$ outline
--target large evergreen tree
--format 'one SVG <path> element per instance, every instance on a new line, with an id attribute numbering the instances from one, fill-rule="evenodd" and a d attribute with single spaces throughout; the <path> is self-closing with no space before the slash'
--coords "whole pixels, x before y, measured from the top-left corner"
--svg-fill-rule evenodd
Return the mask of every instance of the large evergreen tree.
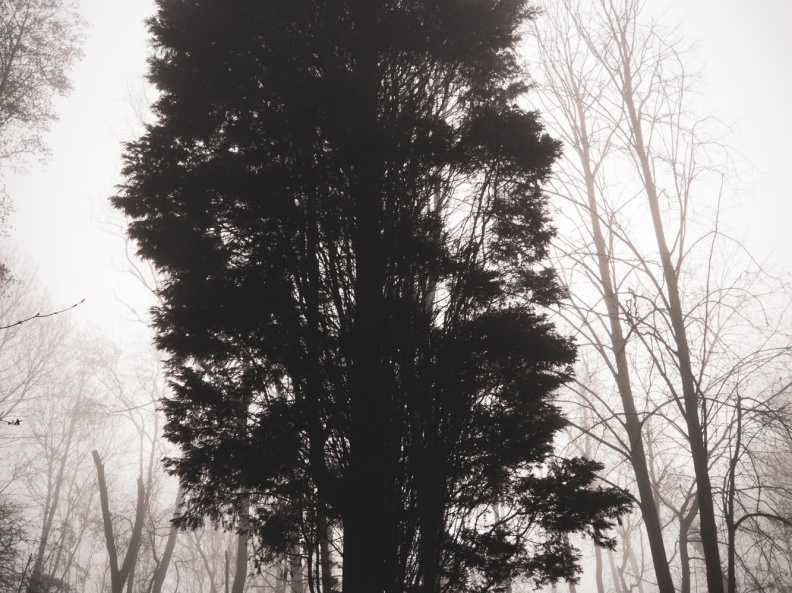
<path id="1" fill-rule="evenodd" d="M 186 524 L 241 516 L 262 548 L 273 555 L 322 547 L 333 524 L 343 533 L 343 592 L 485 591 L 521 573 L 539 580 L 574 576 L 576 556 L 567 535 L 586 531 L 599 543 L 612 544 L 602 533 L 628 506 L 620 492 L 592 487 L 598 465 L 585 459 L 555 460 L 552 454 L 553 435 L 565 424 L 550 395 L 568 376 L 575 349 L 545 318 L 540 309 L 557 301 L 562 292 L 542 262 L 550 235 L 541 185 L 558 153 L 559 144 L 543 134 L 535 114 L 516 106 L 524 91 L 515 53 L 521 26 L 535 13 L 525 0 L 162 0 L 150 25 L 156 49 L 149 75 L 162 94 L 155 106 L 157 121 L 126 152 L 126 183 L 113 203 L 131 217 L 130 234 L 165 277 L 161 306 L 154 311 L 159 346 L 166 352 L 175 395 L 165 403 L 168 436 L 184 453 L 170 464 L 187 489 Z M 325 588 L 331 585 L 326 557 L 321 568 Z"/>

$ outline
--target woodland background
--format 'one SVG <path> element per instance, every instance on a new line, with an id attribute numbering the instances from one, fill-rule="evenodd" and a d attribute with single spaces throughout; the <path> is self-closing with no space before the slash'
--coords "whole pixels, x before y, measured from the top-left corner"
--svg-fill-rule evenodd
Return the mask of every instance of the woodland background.
<path id="1" fill-rule="evenodd" d="M 648 593 L 658 589 L 658 574 L 666 570 L 677 591 L 705 591 L 706 579 L 690 435 L 697 429 L 711 485 L 722 566 L 731 591 L 792 591 L 792 428 L 789 254 L 758 255 L 745 225 L 756 202 L 747 190 L 752 166 L 729 122 L 714 116 L 700 52 L 672 17 L 635 0 L 549 3 L 525 43 L 526 62 L 536 87 L 527 100 L 541 112 L 551 134 L 564 142 L 564 155 L 549 186 L 557 235 L 551 261 L 570 289 L 570 299 L 552 314 L 564 333 L 574 335 L 580 348 L 575 381 L 558 395 L 571 423 L 557 447 L 589 455 L 606 464 L 605 480 L 638 495 L 642 488 L 654 498 L 654 510 L 638 506 L 619 528 L 617 551 L 594 550 L 587 541 L 579 541 L 586 569 L 579 584 L 558 583 L 559 589 Z M 49 97 L 67 91 L 81 51 L 89 52 L 99 33 L 82 25 L 79 7 L 65 13 L 55 1 L 19 0 L 4 3 L 4 40 L 19 22 L 9 9 L 54 8 L 74 37 L 56 35 L 64 44 L 49 48 L 64 76 L 46 78 L 26 117 L 0 121 L 0 137 L 6 186 L 0 338 L 0 591 L 106 591 L 114 571 L 129 591 L 307 591 L 304 553 L 296 548 L 289 561 L 259 565 L 249 562 L 237 573 L 240 537 L 222 526 L 179 532 L 169 525 L 181 499 L 177 483 L 163 471 L 160 459 L 175 452 L 162 438 L 158 402 L 169 393 L 147 325 L 146 309 L 156 302 L 157 275 L 134 257 L 135 247 L 123 239 L 123 219 L 97 205 L 60 213 L 75 242 L 112 260 L 107 272 L 71 267 L 67 260 L 38 267 L 23 247 L 30 238 L 14 236 L 14 207 L 25 217 L 29 203 L 46 204 L 34 192 L 58 193 L 28 180 L 40 171 L 37 158 L 52 155 L 51 175 L 61 173 L 57 152 L 77 150 L 81 129 L 59 130 L 55 121 L 66 99 Z M 145 84 L 128 78 L 126 90 L 116 86 L 110 104 L 128 120 L 112 133 L 117 141 L 131 139 L 148 116 Z M 87 147 L 82 159 L 92 162 L 106 197 L 118 179 L 117 153 L 94 155 Z M 693 374 L 683 379 L 674 323 L 684 324 Z M 97 274 L 112 274 L 113 298 L 91 299 Z M 654 198 L 667 249 L 658 248 L 649 195 Z M 0 110 L 11 114 L 12 97 L 0 90 Z M 142 75 L 145 44 L 134 47 Z M 691 401 L 680 387 L 687 382 L 699 396 Z M 676 283 L 676 307 L 669 286 L 669 264 Z M 140 22 L 152 9 L 122 16 Z M 701 420 L 697 428 L 688 423 L 693 414 Z M 92 219 L 90 233 L 79 219 Z M 108 79 L 117 67 L 105 64 Z M 86 298 L 79 306 L 48 317 Z M 659 561 L 657 541 L 666 551 Z M 513 591 L 529 587 L 514 581 Z"/>

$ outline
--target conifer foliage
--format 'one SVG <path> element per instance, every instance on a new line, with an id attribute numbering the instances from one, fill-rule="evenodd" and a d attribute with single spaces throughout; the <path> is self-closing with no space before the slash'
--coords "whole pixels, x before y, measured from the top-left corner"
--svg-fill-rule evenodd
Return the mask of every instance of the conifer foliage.
<path id="1" fill-rule="evenodd" d="M 552 272 L 541 265 L 551 233 L 542 188 L 560 145 L 544 134 L 535 114 L 516 106 L 524 91 L 515 51 L 521 27 L 535 12 L 522 0 L 158 0 L 158 14 L 149 21 L 155 49 L 149 76 L 161 93 L 155 108 L 157 121 L 126 150 L 125 183 L 113 203 L 131 218 L 129 230 L 141 253 L 163 272 L 162 305 L 153 312 L 158 345 L 166 354 L 175 395 L 165 403 L 168 438 L 181 446 L 183 454 L 169 463 L 187 490 L 186 527 L 208 518 L 248 525 L 260 559 L 300 553 L 308 564 L 308 584 L 315 590 L 341 586 L 345 593 L 416 591 L 486 591 L 522 574 L 538 581 L 574 576 L 577 552 L 569 546 L 569 534 L 584 532 L 600 544 L 613 545 L 604 532 L 629 506 L 622 492 L 593 486 L 599 465 L 586 459 L 555 459 L 551 441 L 565 422 L 550 397 L 567 380 L 576 352 L 541 313 L 563 295 Z M 335 553 L 326 543 L 341 540 Z"/>

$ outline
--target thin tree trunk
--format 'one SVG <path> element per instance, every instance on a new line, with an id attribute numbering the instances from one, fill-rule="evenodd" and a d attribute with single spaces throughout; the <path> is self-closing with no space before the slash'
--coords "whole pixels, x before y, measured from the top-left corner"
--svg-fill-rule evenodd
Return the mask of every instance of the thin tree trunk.
<path id="1" fill-rule="evenodd" d="M 643 570 L 640 569 L 637 562 L 636 557 L 632 549 L 625 546 L 623 553 L 627 556 L 627 560 L 632 571 L 637 585 L 638 593 L 644 593 L 643 584 Z"/>
<path id="2" fill-rule="evenodd" d="M 736 440 L 733 453 L 730 460 L 727 484 L 725 517 L 727 533 L 727 585 L 728 593 L 736 593 L 736 552 L 735 548 L 736 528 L 734 516 L 735 510 L 736 482 L 736 471 L 742 445 L 742 402 L 739 393 L 737 399 L 737 405 Z"/>
<path id="3" fill-rule="evenodd" d="M 162 557 L 155 571 L 152 589 L 152 593 L 160 593 L 165 580 L 175 546 L 178 532 L 179 530 L 175 523 L 181 513 L 181 508 L 184 502 L 184 495 L 181 483 L 178 488 L 175 506 L 169 534 Z"/>
<path id="4" fill-rule="evenodd" d="M 640 164 L 644 186 L 649 204 L 654 231 L 662 266 L 668 301 L 668 311 L 673 331 L 682 389 L 689 444 L 696 478 L 702 543 L 704 551 L 708 588 L 709 593 L 723 593 L 723 572 L 721 567 L 713 500 L 708 463 L 708 456 L 698 412 L 699 398 L 693 373 L 684 313 L 682 308 L 676 270 L 666 240 L 657 191 L 648 154 L 645 147 L 641 122 L 635 106 L 630 59 L 625 55 L 622 60 L 624 81 L 624 101 L 628 112 L 634 145 Z M 629 46 L 625 32 L 622 28 L 620 45 L 624 52 Z"/>
<path id="5" fill-rule="evenodd" d="M 319 548 L 321 577 L 321 589 L 322 593 L 332 593 L 334 581 L 332 574 L 332 560 L 330 550 L 330 545 L 331 529 L 325 513 L 320 509 L 318 516 Z"/>
<path id="6" fill-rule="evenodd" d="M 110 513 L 107 489 L 104 472 L 104 468 L 98 453 L 95 449 L 92 453 L 93 459 L 97 469 L 98 483 L 99 488 L 104 531 L 106 547 L 108 552 L 110 573 L 111 577 L 111 588 L 113 593 L 121 593 L 123 588 L 124 579 L 119 580 L 118 555 L 113 532 L 112 520 Z"/>
<path id="7" fill-rule="evenodd" d="M 304 576 L 299 545 L 292 548 L 289 563 L 291 582 L 291 593 L 304 593 Z"/>
<path id="8" fill-rule="evenodd" d="M 135 570 L 135 566 L 132 566 L 131 571 L 130 569 L 127 579 L 126 593 L 133 593 L 134 589 Z"/>
<path id="9" fill-rule="evenodd" d="M 64 567 L 61 577 L 62 581 L 66 582 L 70 571 L 81 548 L 81 543 L 86 532 L 90 526 L 87 521 L 82 521 L 80 529 L 73 543 L 67 560 Z M 94 498 L 95 491 L 91 489 L 86 508 L 91 509 Z"/>
<path id="10" fill-rule="evenodd" d="M 629 458 L 635 475 L 640 509 L 649 542 L 659 593 L 675 593 L 663 538 L 662 529 L 653 491 L 642 438 L 642 424 L 635 404 L 626 350 L 627 345 L 619 312 L 619 300 L 610 271 L 610 257 L 603 234 L 596 194 L 594 173 L 591 168 L 591 161 L 586 120 L 580 97 L 576 97 L 582 145 L 581 161 L 584 171 L 592 236 L 596 252 L 600 283 L 609 320 L 611 345 L 616 364 L 615 379 L 625 415 L 624 424 L 629 440 Z"/>
<path id="11" fill-rule="evenodd" d="M 680 559 L 681 581 L 681 593 L 691 593 L 691 572 L 690 557 L 688 548 L 689 540 L 689 530 L 694 520 L 698 513 L 698 501 L 694 500 L 690 510 L 685 516 L 680 518 L 680 532 L 679 537 Z"/>
<path id="12" fill-rule="evenodd" d="M 54 491 L 52 491 L 52 495 L 47 497 L 48 506 L 46 510 L 46 515 L 42 525 L 37 552 L 30 579 L 30 582 L 34 587 L 41 575 L 45 553 L 54 520 L 54 516 L 57 510 L 60 498 L 60 493 L 64 477 L 65 469 L 76 424 L 77 415 L 76 408 L 72 411 L 63 454 L 60 457 L 58 471 L 55 481 Z"/>
<path id="13" fill-rule="evenodd" d="M 507 579 L 499 584 L 499 588 L 505 593 L 512 593 L 513 587 L 513 580 L 511 577 L 507 577 Z M 496 524 L 501 521 L 501 505 L 497 502 L 493 507 L 493 513 Z M 427 589 L 427 593 L 431 593 L 437 589 Z M 573 583 L 569 582 L 569 586 L 574 587 Z M 566 538 L 566 543 L 568 546 L 568 538 Z"/>
<path id="14" fill-rule="evenodd" d="M 237 539 L 236 562 L 233 583 L 230 593 L 243 593 L 245 584 L 247 577 L 248 555 L 249 525 L 249 515 L 250 497 L 246 493 L 241 499 L 240 506 L 238 532 Z"/>
<path id="15" fill-rule="evenodd" d="M 604 583 L 603 578 L 603 568 L 602 551 L 599 546 L 595 546 L 595 581 L 597 589 L 597 593 L 605 593 Z"/>
<path id="16" fill-rule="evenodd" d="M 630 590 L 624 581 L 623 574 L 616 566 L 613 551 L 608 549 L 608 556 L 615 593 L 629 593 Z"/>
<path id="17" fill-rule="evenodd" d="M 113 531 L 112 519 L 109 507 L 108 492 L 105 478 L 104 467 L 98 453 L 95 449 L 92 454 L 97 470 L 98 483 L 100 494 L 101 507 L 106 545 L 108 551 L 112 593 L 123 593 L 124 585 L 129 578 L 132 584 L 134 568 L 136 564 L 138 554 L 142 541 L 142 531 L 145 514 L 145 495 L 142 478 L 137 478 L 137 499 L 135 521 L 123 564 L 119 567 L 118 554 Z"/>
<path id="18" fill-rule="evenodd" d="M 199 537 L 195 535 L 195 532 L 191 532 L 191 540 L 201 558 L 205 570 L 209 577 L 210 593 L 217 593 L 216 575 L 201 545 L 201 542 Z"/>

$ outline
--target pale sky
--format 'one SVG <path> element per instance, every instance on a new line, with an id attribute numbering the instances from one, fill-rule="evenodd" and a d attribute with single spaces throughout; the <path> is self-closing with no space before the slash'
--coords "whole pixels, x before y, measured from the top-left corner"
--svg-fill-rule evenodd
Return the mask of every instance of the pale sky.
<path id="1" fill-rule="evenodd" d="M 12 218 L 11 241 L 37 265 L 55 307 L 64 307 L 85 298 L 78 317 L 104 323 L 126 313 L 115 298 L 128 292 L 133 284 L 128 276 L 118 273 L 123 243 L 120 233 L 110 234 L 102 221 L 107 218 L 107 200 L 120 180 L 120 142 L 131 139 L 139 128 L 135 104 L 141 102 L 147 50 L 144 19 L 153 13 L 153 0 L 81 0 L 81 12 L 88 24 L 85 56 L 72 73 L 74 91 L 56 103 L 61 117 L 46 138 L 52 155 L 44 165 L 32 162 L 25 173 L 8 176 L 8 189 L 17 209 Z M 792 171 L 792 3 L 787 0 L 759 0 L 751 5 L 735 0 L 689 0 L 685 3 L 650 0 L 650 7 L 657 12 L 668 10 L 670 19 L 682 18 L 685 37 L 700 42 L 706 87 L 705 100 L 714 114 L 732 125 L 735 133 L 728 141 L 754 165 L 743 177 L 744 234 L 761 260 L 775 247 L 774 265 L 792 274 Z"/>
<path id="2" fill-rule="evenodd" d="M 142 100 L 143 88 L 142 78 L 146 71 L 147 37 L 144 20 L 154 12 L 153 0 L 80 0 L 80 12 L 87 23 L 84 57 L 72 72 L 73 91 L 56 102 L 60 120 L 53 126 L 46 140 L 52 154 L 44 164 L 30 163 L 26 174 L 12 176 L 8 189 L 16 210 L 12 220 L 11 240 L 38 265 L 41 276 L 51 295 L 53 306 L 62 307 L 86 299 L 74 314 L 86 320 L 106 320 L 126 313 L 116 300 L 117 295 L 123 296 L 134 285 L 128 276 L 115 271 L 122 265 L 123 241 L 121 232 L 110 233 L 105 223 L 110 211 L 107 201 L 120 181 L 121 142 L 133 139 L 140 129 L 135 104 Z"/>
<path id="3" fill-rule="evenodd" d="M 763 260 L 773 250 L 772 264 L 792 274 L 792 127 L 792 3 L 788 0 L 759 0 L 749 4 L 735 0 L 691 0 L 673 3 L 651 0 L 652 5 L 673 5 L 668 16 L 681 15 L 682 31 L 686 38 L 699 43 L 707 101 L 712 113 L 734 128 L 734 133 L 727 142 L 747 159 L 741 177 L 744 190 L 741 198 L 745 205 L 745 237 L 758 257 Z"/>

